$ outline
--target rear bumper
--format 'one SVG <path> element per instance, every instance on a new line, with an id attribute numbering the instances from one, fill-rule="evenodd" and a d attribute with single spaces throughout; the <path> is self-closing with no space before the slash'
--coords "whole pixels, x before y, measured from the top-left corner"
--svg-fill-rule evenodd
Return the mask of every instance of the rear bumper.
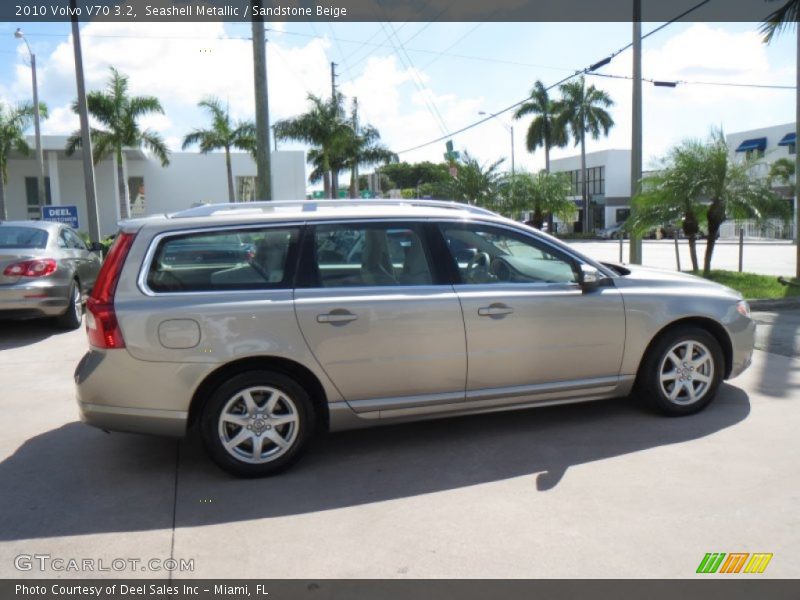
<path id="1" fill-rule="evenodd" d="M 69 305 L 69 297 L 71 280 L 65 284 L 55 283 L 51 280 L 48 281 L 26 282 L 13 285 L 6 285 L 0 286 L 0 318 L 30 318 L 56 316 L 63 314 Z"/>
<path id="2" fill-rule="evenodd" d="M 191 401 L 197 386 L 216 365 L 206 363 L 192 364 L 142 361 L 134 358 L 124 349 L 107 351 L 92 349 L 79 362 L 74 375 L 78 407 L 82 421 L 103 430 L 141 433 L 177 437 L 183 436 L 186 432 Z"/>

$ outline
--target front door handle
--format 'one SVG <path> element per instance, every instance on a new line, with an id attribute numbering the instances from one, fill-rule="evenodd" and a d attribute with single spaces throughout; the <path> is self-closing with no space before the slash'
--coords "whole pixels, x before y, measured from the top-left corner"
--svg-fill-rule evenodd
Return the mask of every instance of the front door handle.
<path id="1" fill-rule="evenodd" d="M 481 316 L 500 316 L 514 313 L 514 308 L 504 304 L 496 303 L 486 307 L 482 307 L 478 309 L 478 314 Z"/>
<path id="2" fill-rule="evenodd" d="M 344 311 L 340 312 L 335 312 L 317 315 L 317 323 L 344 323 L 354 321 L 358 319 L 357 315 Z"/>

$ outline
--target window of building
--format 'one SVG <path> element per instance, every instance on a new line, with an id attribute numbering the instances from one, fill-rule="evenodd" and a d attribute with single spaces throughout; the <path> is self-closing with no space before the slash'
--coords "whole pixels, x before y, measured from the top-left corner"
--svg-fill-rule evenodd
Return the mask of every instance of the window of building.
<path id="1" fill-rule="evenodd" d="M 128 184 L 130 207 L 130 213 L 131 217 L 138 217 L 146 215 L 145 188 L 144 178 L 139 176 L 128 178 Z"/>
<path id="2" fill-rule="evenodd" d="M 788 153 L 791 155 L 795 155 L 796 153 L 796 144 L 794 143 L 788 145 Z"/>
<path id="3" fill-rule="evenodd" d="M 236 176 L 236 198 L 238 202 L 252 202 L 258 200 L 256 196 L 258 179 L 254 176 Z"/>
<path id="4" fill-rule="evenodd" d="M 591 167 L 586 169 L 587 192 L 589 196 L 605 195 L 605 166 Z M 579 169 L 568 172 L 570 178 L 572 191 L 570 195 L 577 196 L 582 196 L 583 192 L 582 187 L 582 171 Z"/>
<path id="5" fill-rule="evenodd" d="M 616 222 L 621 223 L 625 221 L 629 218 L 630 214 L 630 208 L 624 208 L 622 209 L 616 209 Z"/>
<path id="6" fill-rule="evenodd" d="M 765 155 L 765 150 L 761 149 L 754 149 L 752 150 L 747 150 L 745 154 L 747 160 L 753 160 L 763 158 Z"/>
<path id="7" fill-rule="evenodd" d="M 41 219 L 41 206 L 39 202 L 38 181 L 38 177 L 25 177 L 26 200 L 28 217 L 30 219 Z M 46 200 L 45 205 L 51 205 L 52 202 L 49 177 L 45 177 L 45 190 Z"/>

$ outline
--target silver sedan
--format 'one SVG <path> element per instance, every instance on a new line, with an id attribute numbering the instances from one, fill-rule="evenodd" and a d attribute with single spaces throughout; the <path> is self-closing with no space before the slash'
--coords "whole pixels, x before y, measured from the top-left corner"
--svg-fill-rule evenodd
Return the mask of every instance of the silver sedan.
<path id="1" fill-rule="evenodd" d="M 101 263 L 97 243 L 88 247 L 76 232 L 65 224 L 39 221 L 0 221 L 0 318 L 27 318 L 54 317 L 59 326 L 68 329 L 77 329 L 82 321 L 84 303 L 95 282 Z"/>

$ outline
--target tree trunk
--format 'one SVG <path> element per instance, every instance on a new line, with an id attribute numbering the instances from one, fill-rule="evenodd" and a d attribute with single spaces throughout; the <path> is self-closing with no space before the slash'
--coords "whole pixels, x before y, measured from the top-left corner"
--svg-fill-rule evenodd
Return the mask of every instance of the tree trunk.
<path id="1" fill-rule="evenodd" d="M 5 183 L 4 178 L 2 173 L 0 173 L 0 221 L 4 221 L 7 220 L 7 216 L 5 196 Z"/>
<path id="2" fill-rule="evenodd" d="M 544 148 L 545 150 L 545 172 L 549 174 L 550 172 L 550 151 L 549 144 L 546 140 Z"/>
<path id="3" fill-rule="evenodd" d="M 535 208 L 533 213 L 532 220 L 533 227 L 537 229 L 541 230 L 543 225 L 543 214 L 539 208 Z"/>
<path id="4" fill-rule="evenodd" d="M 225 150 L 226 165 L 227 177 L 228 189 L 229 203 L 233 203 L 236 201 L 235 196 L 234 185 L 230 152 L 230 148 L 226 145 Z M 256 199 L 261 200 L 261 197 Z"/>
<path id="5" fill-rule="evenodd" d="M 130 208 L 129 193 L 124 171 L 122 157 L 122 152 L 120 148 L 117 153 L 117 173 L 120 215 L 120 219 L 126 219 L 130 218 Z"/>
<path id="6" fill-rule="evenodd" d="M 583 233 L 591 233 L 589 204 L 586 167 L 585 134 L 585 131 L 581 131 L 581 169 L 582 187 L 582 197 L 584 212 L 584 222 Z"/>
<path id="7" fill-rule="evenodd" d="M 349 194 L 350 198 L 354 199 L 359 197 L 358 172 L 358 166 L 355 162 L 351 169 L 351 173 L 349 190 Z"/>
<path id="8" fill-rule="evenodd" d="M 339 173 L 335 170 L 331 170 L 331 199 L 338 199 L 338 193 L 339 189 L 338 180 Z"/>
<path id="9" fill-rule="evenodd" d="M 688 241 L 690 252 L 690 256 L 692 264 L 692 270 L 696 273 L 699 269 L 698 261 L 696 240 L 696 236 L 692 235 L 688 237 Z"/>
<path id="10" fill-rule="evenodd" d="M 725 208 L 717 199 L 710 204 L 707 212 L 708 236 L 704 264 L 703 275 L 707 277 L 711 269 L 711 261 L 717 238 L 719 234 L 720 225 L 725 221 Z"/>

